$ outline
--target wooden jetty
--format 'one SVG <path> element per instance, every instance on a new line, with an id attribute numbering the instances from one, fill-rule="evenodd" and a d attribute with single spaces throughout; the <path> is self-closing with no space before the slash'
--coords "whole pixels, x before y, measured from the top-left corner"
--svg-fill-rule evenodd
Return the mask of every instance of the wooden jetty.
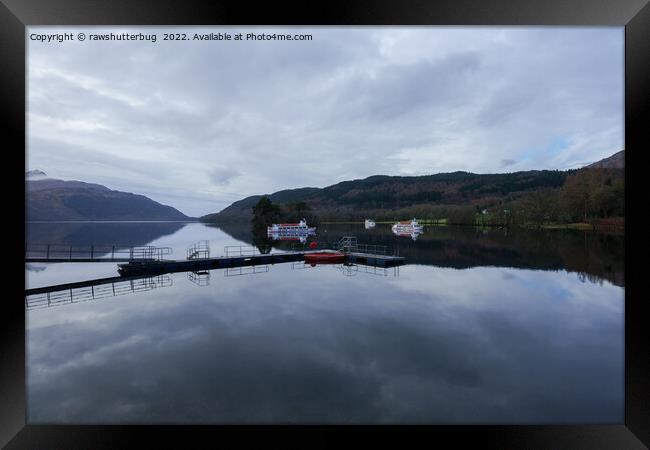
<path id="1" fill-rule="evenodd" d="M 25 262 L 61 263 L 66 262 L 118 262 L 118 272 L 121 277 L 137 277 L 159 275 L 167 273 L 207 271 L 213 269 L 268 265 L 289 262 L 304 261 L 306 255 L 313 253 L 332 253 L 345 255 L 345 263 L 387 268 L 403 264 L 405 258 L 388 254 L 386 246 L 358 244 L 356 237 L 344 237 L 335 245 L 335 249 L 304 249 L 295 251 L 261 254 L 255 247 L 235 246 L 224 246 L 225 256 L 210 257 L 209 241 L 201 241 L 188 250 L 186 260 L 165 260 L 163 256 L 171 254 L 172 249 L 168 247 L 143 246 L 139 247 L 124 247 L 113 245 L 100 245 L 78 246 L 46 244 L 26 244 Z M 81 283 L 68 283 L 64 288 L 74 288 L 88 286 Z M 100 280 L 111 283 L 112 279 Z M 41 292 L 37 289 L 33 293 Z"/>
<path id="2" fill-rule="evenodd" d="M 147 275 L 180 272 L 209 270 L 214 269 L 272 264 L 299 261 L 304 260 L 305 254 L 326 252 L 339 253 L 333 250 L 306 250 L 293 252 L 245 255 L 231 256 L 226 256 L 211 258 L 180 260 L 138 261 L 132 261 L 126 264 L 118 264 L 118 271 L 122 276 Z M 346 262 L 384 267 L 390 267 L 403 264 L 404 258 L 398 256 L 380 255 L 365 253 L 359 253 L 343 252 L 346 256 Z"/>
<path id="3" fill-rule="evenodd" d="M 280 263 L 305 261 L 305 255 L 317 253 L 330 253 L 344 256 L 344 267 L 370 266 L 375 268 L 385 268 L 398 266 L 404 264 L 404 258 L 389 254 L 384 246 L 358 244 L 355 238 L 348 237 L 341 239 L 334 249 L 304 249 L 295 251 L 261 254 L 255 247 L 237 246 L 224 246 L 225 256 L 210 257 L 208 242 L 203 240 L 188 250 L 186 260 L 165 260 L 162 256 L 172 253 L 169 247 L 135 247 L 119 248 L 115 246 L 91 246 L 84 248 L 42 244 L 26 246 L 25 262 L 124 262 L 118 265 L 119 276 L 26 289 L 26 305 L 27 309 L 53 306 L 141 291 L 171 285 L 172 281 L 167 273 L 185 272 L 198 275 L 208 274 L 213 269 L 239 270 L 261 267 Z M 192 281 L 200 284 L 201 280 L 190 277 Z"/>
<path id="4" fill-rule="evenodd" d="M 348 263 L 352 263 L 371 266 L 384 267 L 391 267 L 402 264 L 404 259 L 403 257 L 389 255 L 355 252 L 346 253 L 346 259 Z"/>
<path id="5" fill-rule="evenodd" d="M 172 249 L 169 247 L 162 247 L 146 246 L 128 247 L 112 245 L 81 245 L 51 244 L 25 244 L 25 263 L 52 263 L 75 262 L 85 263 L 92 262 L 129 262 L 134 260 L 151 262 L 162 259 L 166 255 L 171 254 Z"/>
<path id="6" fill-rule="evenodd" d="M 173 285 L 172 278 L 168 275 L 159 275 L 155 276 L 135 277 L 113 277 L 44 287 L 25 290 L 25 306 L 27 310 L 38 309 L 83 302 L 105 298 L 137 293 L 154 289 L 168 287 Z"/>
<path id="7" fill-rule="evenodd" d="M 88 280 L 76 282 L 72 282 L 29 289 L 25 289 L 25 296 L 30 296 L 49 293 L 57 291 L 68 291 L 85 288 L 90 288 L 105 285 L 113 285 L 113 293 L 115 294 L 115 283 L 138 282 L 147 278 L 140 276 L 114 276 L 116 277 L 111 277 Z"/>

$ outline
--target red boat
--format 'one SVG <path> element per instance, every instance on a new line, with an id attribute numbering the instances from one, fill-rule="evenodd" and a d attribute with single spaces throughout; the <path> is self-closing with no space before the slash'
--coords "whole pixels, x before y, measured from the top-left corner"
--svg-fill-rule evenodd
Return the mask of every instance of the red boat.
<path id="1" fill-rule="evenodd" d="M 341 263 L 345 262 L 345 254 L 339 253 L 324 252 L 322 253 L 306 253 L 304 259 L 306 263 Z"/>

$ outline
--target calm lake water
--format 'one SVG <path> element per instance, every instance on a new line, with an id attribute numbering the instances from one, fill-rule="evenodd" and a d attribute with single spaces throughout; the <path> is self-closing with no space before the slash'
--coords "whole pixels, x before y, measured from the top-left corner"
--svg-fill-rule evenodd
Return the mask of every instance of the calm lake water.
<path id="1" fill-rule="evenodd" d="M 404 267 L 384 269 L 363 266 L 280 264 L 241 269 L 220 269 L 201 274 L 177 273 L 146 279 L 130 287 L 120 284 L 114 297 L 107 287 L 93 299 L 26 310 L 28 423 L 619 423 L 624 421 L 624 237 L 568 230 L 480 230 L 469 227 L 429 227 L 416 239 L 394 236 L 387 224 L 366 231 L 363 225 L 322 225 L 318 228 L 318 242 L 331 242 L 352 234 L 362 243 L 385 245 L 407 259 Z M 183 259 L 195 240 L 209 240 L 212 256 L 223 255 L 225 246 L 258 243 L 247 224 L 217 227 L 196 223 L 33 223 L 26 228 L 28 242 L 79 245 L 104 244 L 172 246 L 174 259 Z M 115 263 L 26 264 L 26 286 L 30 288 L 118 275 Z M 277 244 L 276 250 L 288 250 L 290 243 Z"/>

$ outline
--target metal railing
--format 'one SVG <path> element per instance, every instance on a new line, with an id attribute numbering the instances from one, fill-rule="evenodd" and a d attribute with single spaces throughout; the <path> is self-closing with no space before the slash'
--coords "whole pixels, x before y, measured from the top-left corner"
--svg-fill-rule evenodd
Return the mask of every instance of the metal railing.
<path id="1" fill-rule="evenodd" d="M 160 275 L 160 276 L 126 280 L 113 282 L 94 286 L 67 289 L 39 294 L 29 295 L 25 297 L 25 303 L 26 309 L 30 310 L 83 302 L 104 298 L 130 294 L 151 290 L 156 288 L 173 286 L 172 279 L 167 275 Z"/>
<path id="2" fill-rule="evenodd" d="M 357 238 L 352 236 L 348 236 L 341 238 L 337 244 L 337 250 L 344 252 L 350 252 L 355 251 L 358 246 Z"/>
<path id="3" fill-rule="evenodd" d="M 239 256 L 239 257 L 250 256 L 261 255 L 260 251 L 256 247 L 252 246 L 224 246 L 224 252 L 226 257 L 230 257 Z"/>
<path id="4" fill-rule="evenodd" d="M 388 270 L 385 268 L 374 266 L 359 265 L 353 264 L 344 265 L 338 268 L 346 275 L 351 276 L 355 275 L 358 273 L 362 273 L 380 276 L 388 276 Z"/>
<path id="5" fill-rule="evenodd" d="M 320 250 L 326 249 L 339 251 L 345 253 L 364 253 L 387 256 L 393 254 L 386 245 L 364 244 L 358 243 L 357 238 L 353 236 L 347 236 L 334 243 L 325 243 L 319 242 L 315 249 L 306 244 L 300 244 L 296 243 L 291 246 L 291 251 Z"/>
<path id="6" fill-rule="evenodd" d="M 264 265 L 262 266 L 250 266 L 234 268 L 226 268 L 224 271 L 224 276 L 227 277 L 247 275 L 252 275 L 261 273 L 265 273 L 269 272 L 269 265 Z"/>
<path id="7" fill-rule="evenodd" d="M 105 244 L 95 245 L 78 245 L 52 244 L 39 244 L 25 243 L 25 259 L 61 260 L 73 261 L 77 260 L 104 261 L 109 262 L 115 260 L 162 260 L 164 256 L 172 254 L 172 249 L 168 247 L 142 246 L 126 246 Z"/>
<path id="8" fill-rule="evenodd" d="M 210 271 L 195 271 L 193 272 L 188 272 L 188 279 L 193 283 L 197 285 L 202 287 L 210 285 Z"/>
<path id="9" fill-rule="evenodd" d="M 384 245 L 364 244 L 359 244 L 356 237 L 347 236 L 340 239 L 336 247 L 339 251 L 346 253 L 366 253 L 380 255 L 389 255 L 388 247 Z"/>
<path id="10" fill-rule="evenodd" d="M 165 259 L 163 257 L 172 253 L 172 249 L 169 247 L 167 247 L 141 246 L 143 247 L 131 247 L 130 252 L 130 260 L 155 260 L 157 261 Z"/>
<path id="11" fill-rule="evenodd" d="M 187 249 L 186 259 L 190 260 L 201 259 L 208 259 L 210 256 L 210 248 L 208 240 L 202 240 L 197 242 L 191 247 Z"/>
<path id="12" fill-rule="evenodd" d="M 319 267 L 324 267 L 330 269 L 336 269 L 346 276 L 354 276 L 360 273 L 362 273 L 380 276 L 388 276 L 388 269 L 382 267 L 351 264 L 341 264 L 331 265 L 322 265 Z M 296 270 L 313 269 L 320 266 L 313 264 L 309 264 L 302 262 L 298 262 L 291 265 L 292 270 Z M 396 272 L 394 276 L 399 276 Z"/>

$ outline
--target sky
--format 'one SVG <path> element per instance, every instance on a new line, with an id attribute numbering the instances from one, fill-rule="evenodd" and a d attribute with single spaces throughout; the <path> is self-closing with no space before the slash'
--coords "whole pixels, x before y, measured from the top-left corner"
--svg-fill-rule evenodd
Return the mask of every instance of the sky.
<path id="1" fill-rule="evenodd" d="M 27 34 L 27 170 L 41 169 L 51 177 L 98 183 L 117 190 L 142 194 L 194 217 L 218 211 L 243 197 L 299 187 L 324 187 L 343 181 L 377 175 L 423 175 L 460 170 L 479 173 L 578 168 L 624 149 L 624 29 L 620 27 L 220 27 L 29 27 Z M 155 33 L 156 40 L 94 41 L 90 34 Z M 310 34 L 312 39 L 287 41 L 245 39 L 247 34 Z M 193 40 L 194 34 L 228 33 L 234 40 Z M 38 41 L 34 37 L 73 32 L 73 40 Z M 163 33 L 186 33 L 188 41 L 164 41 Z M 80 32 L 88 37 L 83 41 L 77 40 Z M 242 33 L 243 39 L 235 42 L 235 34 Z"/>

